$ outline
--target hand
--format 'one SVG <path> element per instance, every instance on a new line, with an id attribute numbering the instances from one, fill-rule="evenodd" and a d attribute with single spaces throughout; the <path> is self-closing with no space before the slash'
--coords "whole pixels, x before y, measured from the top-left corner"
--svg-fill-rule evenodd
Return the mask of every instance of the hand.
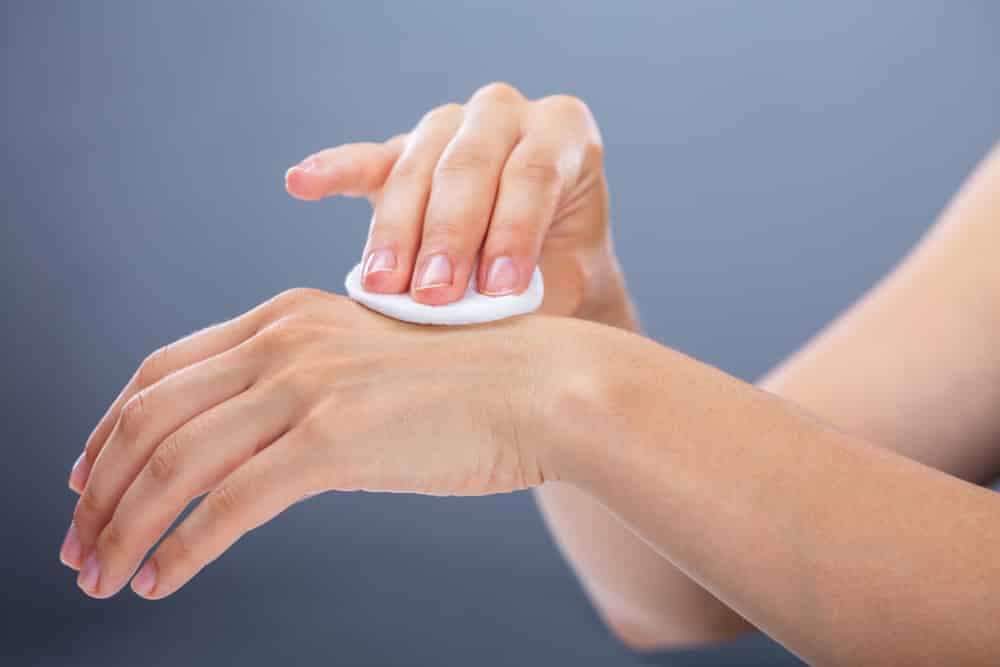
<path id="1" fill-rule="evenodd" d="M 80 573 L 78 583 L 92 597 L 109 597 L 123 586 L 147 552 L 193 498 L 208 493 L 201 503 L 163 542 L 132 583 L 137 593 L 155 599 L 172 593 L 241 536 L 304 497 L 327 490 L 363 490 L 472 495 L 510 491 L 539 485 L 546 478 L 545 436 L 539 432 L 550 420 L 541 418 L 553 378 L 568 377 L 553 368 L 568 351 L 560 328 L 580 325 L 564 318 L 523 317 L 488 326 L 441 329 L 408 325 L 382 317 L 346 299 L 315 290 L 292 290 L 237 318 L 189 336 L 150 355 L 97 426 L 69 483 L 81 494 L 60 558 Z"/>
<path id="2" fill-rule="evenodd" d="M 586 104 L 575 98 L 561 95 L 530 101 L 508 84 L 493 83 L 477 91 L 465 105 L 448 104 L 429 111 L 411 132 L 382 143 L 348 144 L 316 153 L 286 173 L 287 190 L 295 197 L 314 200 L 333 195 L 368 196 L 375 210 L 363 256 L 363 282 L 366 290 L 384 293 L 410 292 L 416 301 L 437 306 L 455 301 L 465 292 L 475 263 L 481 255 L 476 283 L 482 293 L 497 295 L 524 292 L 536 264 L 540 262 L 547 284 L 543 312 L 597 319 L 616 325 L 629 307 L 608 231 L 608 196 L 602 164 L 602 145 L 599 130 Z"/>

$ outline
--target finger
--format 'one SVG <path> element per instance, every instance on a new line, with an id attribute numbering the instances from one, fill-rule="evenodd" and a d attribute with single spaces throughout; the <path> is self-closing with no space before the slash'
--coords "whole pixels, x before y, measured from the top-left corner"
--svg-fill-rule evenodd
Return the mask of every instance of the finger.
<path id="1" fill-rule="evenodd" d="M 266 522 L 305 496 L 325 490 L 318 467 L 302 454 L 306 450 L 294 429 L 269 447 L 246 462 L 214 489 L 171 534 L 167 536 L 133 580 L 132 587 L 137 594 L 150 599 L 159 599 L 176 591 L 206 565 L 216 559 L 244 534 Z"/>
<path id="2" fill-rule="evenodd" d="M 484 238 L 496 196 L 502 168 L 519 137 L 519 112 L 523 99 L 516 90 L 503 84 L 493 84 L 478 91 L 469 102 L 462 127 L 449 144 L 434 172 L 431 194 L 424 219 L 420 249 L 411 288 L 412 297 L 419 302 L 432 305 L 442 305 L 459 299 L 466 291 L 476 258 Z"/>
<path id="3" fill-rule="evenodd" d="M 460 126 L 463 115 L 462 106 L 449 104 L 428 112 L 409 136 L 405 149 L 393 167 L 375 204 L 375 211 L 363 255 L 362 282 L 366 290 L 383 293 L 400 293 L 406 291 L 410 282 L 413 264 L 418 248 L 421 228 L 435 166 L 448 143 Z"/>
<path id="4" fill-rule="evenodd" d="M 69 486 L 78 493 L 82 493 L 97 457 L 118 421 L 122 408 L 140 391 L 159 381 L 170 373 L 219 353 L 243 341 L 252 334 L 256 326 L 252 318 L 239 318 L 230 322 L 213 326 L 159 349 L 147 357 L 102 418 L 88 439 L 83 453 L 71 472 Z"/>
<path id="5" fill-rule="evenodd" d="M 194 418 L 169 435 L 155 450 L 126 492 L 98 538 L 92 567 L 80 576 L 81 586 L 91 596 L 107 597 L 117 592 L 132 574 L 145 554 L 163 534 L 191 501 L 210 490 L 256 453 L 279 438 L 290 425 L 293 409 L 291 397 L 258 386 Z"/>
<path id="6" fill-rule="evenodd" d="M 140 391 L 156 383 L 171 373 L 221 353 L 247 340 L 266 324 L 282 315 L 303 300 L 302 290 L 292 289 L 281 294 L 234 319 L 204 329 L 159 349 L 148 356 L 102 418 L 88 439 L 83 454 L 74 465 L 69 481 L 70 488 L 81 494 L 87 483 L 91 469 L 117 422 L 123 406 Z"/>
<path id="7" fill-rule="evenodd" d="M 496 202 L 483 247 L 477 282 L 481 293 L 496 296 L 523 292 L 528 286 L 541 249 L 542 243 L 556 213 L 565 180 L 560 162 L 561 147 L 533 137 L 527 137 L 518 144 L 504 169 Z"/>
<path id="8" fill-rule="evenodd" d="M 597 127 L 589 111 L 581 101 L 567 96 L 553 96 L 535 103 L 525 117 L 522 131 L 525 136 L 512 153 L 504 168 L 499 191 L 483 249 L 478 284 L 484 294 L 497 295 L 523 292 L 528 286 L 542 247 L 560 207 L 572 209 L 574 193 L 569 188 L 575 187 L 586 190 L 590 185 L 584 177 L 585 168 L 601 161 L 601 143 Z"/>
<path id="9" fill-rule="evenodd" d="M 354 143 L 323 150 L 312 155 L 288 170 L 285 175 L 286 189 L 290 195 L 303 200 L 317 200 L 331 195 L 367 196 L 382 187 L 389 172 L 401 152 L 405 142 L 405 136 L 401 135 L 382 143 Z"/>
<path id="10" fill-rule="evenodd" d="M 124 407 L 108 441 L 95 462 L 90 478 L 74 510 L 73 521 L 80 546 L 79 556 L 84 560 L 91 552 L 98 536 L 111 517 L 123 494 L 163 439 L 194 417 L 246 390 L 255 380 L 254 361 L 242 349 L 236 348 L 178 371 L 136 394 Z M 66 563 L 72 567 L 80 565 L 67 556 Z"/>

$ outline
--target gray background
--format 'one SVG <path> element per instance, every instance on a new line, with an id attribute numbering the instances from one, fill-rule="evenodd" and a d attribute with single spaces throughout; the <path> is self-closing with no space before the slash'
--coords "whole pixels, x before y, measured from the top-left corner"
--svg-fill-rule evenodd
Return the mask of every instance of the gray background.
<path id="1" fill-rule="evenodd" d="M 126 595 L 98 603 L 79 594 L 56 555 L 74 501 L 64 479 L 90 428 L 141 358 L 155 347 L 208 323 L 229 317 L 292 285 L 336 289 L 362 245 L 367 205 L 346 200 L 309 205 L 287 199 L 281 182 L 285 168 L 314 149 L 347 141 L 382 138 L 407 128 L 429 107 L 465 97 L 494 78 L 513 82 L 531 96 L 570 91 L 589 102 L 604 130 L 618 249 L 651 336 L 750 380 L 768 368 L 855 298 L 911 246 L 1000 131 L 999 6 L 985 2 L 594 3 L 576 2 L 157 3 L 5 2 L 0 5 L 3 97 L 0 276 L 3 286 L 3 564 L 0 656 L 38 665 L 311 664 L 491 665 L 524 664 L 635 665 L 641 661 L 609 639 L 555 551 L 527 494 L 471 500 L 333 493 L 299 506 L 248 537 L 177 596 L 155 604 Z M 657 655 L 667 665 L 794 664 L 794 660 L 760 637 L 721 650 Z"/>

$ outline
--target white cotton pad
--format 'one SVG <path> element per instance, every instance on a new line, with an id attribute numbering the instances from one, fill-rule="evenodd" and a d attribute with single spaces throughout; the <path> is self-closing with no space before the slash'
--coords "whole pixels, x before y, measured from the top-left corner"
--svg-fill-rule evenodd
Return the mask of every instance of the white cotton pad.
<path id="1" fill-rule="evenodd" d="M 414 302 L 408 293 L 396 294 L 382 294 L 365 291 L 362 286 L 361 275 L 362 265 L 358 264 L 348 274 L 345 280 L 345 287 L 349 297 L 375 311 L 398 320 L 420 324 L 443 325 L 462 325 L 489 322 L 532 312 L 539 308 L 543 300 L 544 286 L 540 269 L 535 269 L 528 288 L 520 295 L 486 296 L 476 291 L 476 279 L 474 270 L 468 289 L 463 297 L 457 301 L 446 305 L 434 306 Z"/>

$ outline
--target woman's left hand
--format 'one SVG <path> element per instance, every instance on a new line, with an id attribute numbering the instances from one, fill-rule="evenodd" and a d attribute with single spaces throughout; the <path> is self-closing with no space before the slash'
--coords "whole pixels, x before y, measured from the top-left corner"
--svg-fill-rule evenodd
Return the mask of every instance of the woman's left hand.
<path id="1" fill-rule="evenodd" d="M 524 317 L 488 326 L 433 330 L 385 319 L 344 298 L 314 290 L 296 288 L 239 317 L 166 346 L 148 357 L 96 428 L 70 478 L 70 487 L 81 493 L 61 555 L 63 562 L 80 571 L 77 584 L 92 597 L 108 597 L 122 588 L 152 546 L 193 499 L 208 494 L 196 509 L 164 540 L 133 581 L 132 588 L 143 597 L 160 598 L 172 593 L 243 535 L 301 499 L 326 490 L 366 490 L 475 495 L 523 489 L 542 483 L 547 474 L 543 415 L 556 365 L 569 349 L 561 327 L 590 326 L 542 316 Z"/>

